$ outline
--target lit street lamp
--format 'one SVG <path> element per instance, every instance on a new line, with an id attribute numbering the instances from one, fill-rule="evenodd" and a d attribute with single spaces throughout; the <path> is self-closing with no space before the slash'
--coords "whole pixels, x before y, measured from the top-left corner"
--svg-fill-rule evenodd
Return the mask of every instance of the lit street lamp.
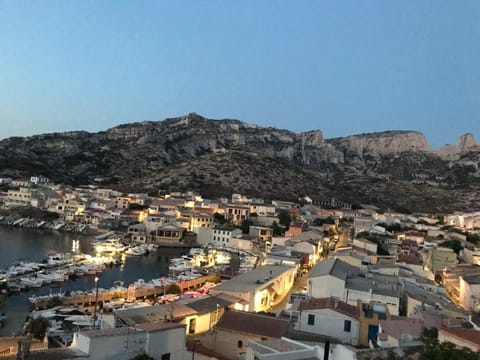
<path id="1" fill-rule="evenodd" d="M 93 318 L 93 322 L 94 328 L 96 328 L 97 312 L 98 295 L 99 283 L 99 278 L 97 277 L 95 277 L 96 291 L 95 296 L 94 313 Z"/>

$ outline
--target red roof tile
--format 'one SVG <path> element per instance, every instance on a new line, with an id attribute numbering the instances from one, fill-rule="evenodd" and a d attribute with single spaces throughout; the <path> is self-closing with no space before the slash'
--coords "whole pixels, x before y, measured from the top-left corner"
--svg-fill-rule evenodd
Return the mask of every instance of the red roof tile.
<path id="1" fill-rule="evenodd" d="M 357 319 L 359 318 L 359 311 L 357 307 L 348 304 L 333 297 L 329 297 L 327 298 L 312 298 L 304 300 L 301 302 L 298 308 L 300 311 L 305 310 L 328 309 L 332 310 Z"/>
<path id="2" fill-rule="evenodd" d="M 470 342 L 478 346 L 480 346 L 480 331 L 468 328 L 441 328 L 440 331 L 452 336 L 453 336 L 462 340 Z"/>
<path id="3" fill-rule="evenodd" d="M 288 325 L 288 321 L 286 320 L 273 317 L 238 311 L 225 311 L 223 316 L 216 326 L 217 328 L 240 332 L 247 333 L 276 338 L 281 338 L 287 329 Z"/>

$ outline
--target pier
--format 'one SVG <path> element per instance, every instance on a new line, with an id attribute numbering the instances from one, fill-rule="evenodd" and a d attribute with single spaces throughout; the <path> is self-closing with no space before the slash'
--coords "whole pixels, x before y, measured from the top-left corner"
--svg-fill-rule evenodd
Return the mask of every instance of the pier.
<path id="1" fill-rule="evenodd" d="M 98 297 L 95 291 L 88 293 L 70 296 L 61 296 L 62 304 L 68 306 L 84 306 L 96 303 L 102 303 L 109 302 L 116 299 L 123 298 L 132 301 L 164 295 L 168 287 L 175 284 L 180 288 L 181 292 L 197 288 L 204 284 L 214 274 L 210 274 L 193 279 L 178 281 L 178 282 L 162 286 L 140 288 L 136 288 L 132 283 L 127 290 L 120 290 L 114 289 L 98 293 Z M 38 299 L 35 303 L 35 307 L 40 308 L 44 308 L 49 300 L 48 297 L 44 299 Z"/>

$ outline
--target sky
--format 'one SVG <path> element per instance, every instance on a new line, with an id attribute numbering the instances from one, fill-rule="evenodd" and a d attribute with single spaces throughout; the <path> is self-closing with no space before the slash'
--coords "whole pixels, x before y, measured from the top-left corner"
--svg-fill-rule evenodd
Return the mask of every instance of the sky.
<path id="1" fill-rule="evenodd" d="M 251 123 L 296 131 L 321 130 L 326 138 L 386 130 L 416 130 L 424 133 L 431 146 L 437 148 L 446 143 L 456 143 L 460 135 L 471 132 L 480 143 L 480 0 L 449 1 L 437 0 L 404 1 L 400 0 L 285 1 L 281 0 L 192 0 L 186 1 L 76 0 L 0 0 L 0 138 L 76 130 L 100 131 L 120 124 L 179 116 L 192 112 L 214 119 L 233 118 Z"/>

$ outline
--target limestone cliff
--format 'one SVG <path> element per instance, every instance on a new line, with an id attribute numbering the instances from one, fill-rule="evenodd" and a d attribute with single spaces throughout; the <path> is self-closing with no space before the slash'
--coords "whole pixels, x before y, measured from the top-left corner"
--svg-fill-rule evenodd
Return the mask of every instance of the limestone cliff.
<path id="1" fill-rule="evenodd" d="M 479 148 L 471 134 L 464 135 L 457 145 L 435 151 L 431 150 L 423 134 L 413 131 L 393 131 L 349 136 L 344 138 L 324 139 L 320 130 L 298 133 L 280 129 L 262 127 L 235 120 L 209 120 L 193 113 L 185 116 L 158 121 L 148 121 L 122 125 L 97 133 L 73 132 L 38 135 L 24 138 L 16 137 L 0 141 L 0 175 L 18 177 L 43 174 L 58 182 L 76 184 L 93 182 L 96 177 L 105 179 L 104 185 L 127 189 L 141 188 L 151 192 L 160 189 L 186 190 L 190 188 L 213 195 L 230 191 L 243 192 L 260 196 L 291 198 L 306 194 L 317 199 L 333 196 L 337 199 L 354 202 L 369 202 L 377 205 L 393 207 L 397 204 L 406 209 L 427 210 L 431 207 L 457 209 L 467 206 L 479 206 Z M 392 190 L 392 186 L 402 190 L 401 195 Z M 440 203 L 442 198 L 452 199 L 445 204 Z"/>

